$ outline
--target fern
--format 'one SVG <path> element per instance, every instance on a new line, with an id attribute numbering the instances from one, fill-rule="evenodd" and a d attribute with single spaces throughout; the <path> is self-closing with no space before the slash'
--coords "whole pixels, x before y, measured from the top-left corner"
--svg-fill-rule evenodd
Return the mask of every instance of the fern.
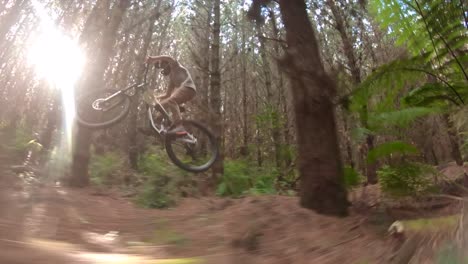
<path id="1" fill-rule="evenodd" d="M 423 164 L 405 162 L 396 166 L 384 166 L 377 172 L 382 189 L 383 192 L 393 196 L 398 196 L 419 195 L 431 191 L 432 187 L 432 178 L 437 172 L 433 167 Z"/>
<path id="2" fill-rule="evenodd" d="M 422 106 L 443 107 L 450 103 L 454 104 L 458 104 L 457 98 L 445 88 L 443 84 L 439 83 L 428 83 L 414 89 L 403 99 L 406 104 L 417 106 Z"/>
<path id="3" fill-rule="evenodd" d="M 379 128 L 386 128 L 389 126 L 406 127 L 412 123 L 416 119 L 427 115 L 433 113 L 434 113 L 438 110 L 433 108 L 419 107 L 410 107 L 399 110 L 391 111 L 380 113 L 375 113 L 369 117 L 369 121 L 370 127 L 374 127 L 376 131 Z"/>
<path id="4" fill-rule="evenodd" d="M 384 89 L 399 89 L 403 86 L 393 87 L 395 81 L 410 75 L 420 79 L 413 83 L 413 91 L 410 95 L 414 97 L 406 100 L 420 106 L 439 105 L 449 106 L 465 104 L 468 98 L 468 73 L 465 67 L 468 60 L 467 55 L 468 31 L 463 22 L 464 21 L 462 4 L 461 0 L 457 1 L 431 0 L 405 0 L 401 1 L 385 0 L 371 1 L 371 9 L 384 29 L 396 39 L 398 44 L 405 45 L 412 55 L 410 59 L 400 59 L 383 66 L 362 85 L 362 89 L 369 90 L 372 84 L 379 80 Z"/>
<path id="5" fill-rule="evenodd" d="M 422 70 L 408 70 L 408 65 L 423 65 L 424 63 L 421 58 L 398 60 L 382 66 L 378 68 L 358 86 L 351 96 L 351 110 L 359 113 L 362 111 L 363 105 L 367 105 L 369 110 L 381 112 L 393 110 L 398 103 L 404 88 L 420 86 L 423 82 L 420 80 L 423 80 L 427 74 Z M 420 66 L 412 66 L 416 68 Z"/>
<path id="6" fill-rule="evenodd" d="M 393 141 L 391 142 L 387 142 L 380 145 L 371 150 L 368 154 L 367 161 L 370 163 L 374 163 L 379 159 L 386 157 L 389 157 L 395 154 L 414 154 L 418 153 L 418 152 L 417 148 L 412 145 L 406 143 L 401 141 Z"/>
<path id="7" fill-rule="evenodd" d="M 347 188 L 350 188 L 358 186 L 364 180 L 364 176 L 363 176 L 357 171 L 353 168 L 349 166 L 345 166 L 343 170 L 344 177 L 343 178 L 344 183 Z"/>

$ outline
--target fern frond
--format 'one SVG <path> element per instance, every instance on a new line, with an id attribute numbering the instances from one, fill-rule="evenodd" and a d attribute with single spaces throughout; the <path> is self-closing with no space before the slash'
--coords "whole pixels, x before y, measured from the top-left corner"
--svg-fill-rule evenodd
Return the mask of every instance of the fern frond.
<path id="1" fill-rule="evenodd" d="M 395 154 L 416 154 L 420 151 L 414 146 L 410 144 L 400 141 L 390 141 L 392 142 L 387 142 L 379 145 L 377 146 L 373 149 L 369 151 L 367 158 L 367 162 L 370 163 L 374 163 L 378 160 L 383 158 L 390 157 Z"/>
<path id="2" fill-rule="evenodd" d="M 420 84 L 428 74 L 424 71 L 413 71 L 406 69 L 409 67 L 425 67 L 424 58 L 412 58 L 410 59 L 401 59 L 382 66 L 377 69 L 360 84 L 355 90 L 351 96 L 351 110 L 358 111 L 362 106 L 367 104 L 373 98 L 377 98 L 374 105 L 382 111 L 387 107 L 388 110 L 394 109 L 395 101 L 397 97 L 405 86 Z"/>
<path id="3" fill-rule="evenodd" d="M 354 128 L 353 128 L 351 132 L 351 136 L 354 142 L 360 143 L 364 142 L 364 141 L 368 135 L 372 135 L 373 133 L 374 132 L 369 129 L 367 129 L 363 127 L 358 126 Z"/>
<path id="4" fill-rule="evenodd" d="M 417 88 L 412 90 L 403 100 L 407 105 L 417 106 L 436 107 L 443 107 L 449 104 L 458 104 L 457 97 L 452 93 L 448 90 L 446 86 L 440 83 L 428 83 Z"/>
<path id="5" fill-rule="evenodd" d="M 408 127 L 411 123 L 417 119 L 428 115 L 433 114 L 438 112 L 438 108 L 414 107 L 410 107 L 404 109 L 393 111 L 378 113 L 374 113 L 371 115 L 369 115 L 369 127 L 375 130 L 382 129 L 393 126 L 398 127 Z"/>
<path id="6" fill-rule="evenodd" d="M 399 1 L 387 0 L 377 0 L 371 2 L 371 9 L 384 28 L 392 35 L 397 38 L 397 43 L 403 43 L 414 56 L 421 56 L 421 52 L 431 55 L 425 58 L 434 65 L 441 74 L 451 73 L 455 66 L 459 69 L 457 71 L 468 83 L 468 72 L 466 68 L 466 63 L 462 63 L 459 57 L 465 54 L 459 50 L 464 48 L 468 42 L 468 31 L 463 23 L 464 19 L 463 12 L 459 5 L 455 1 L 435 0 L 403 0 Z M 447 69 L 442 65 L 447 65 L 448 62 L 456 62 L 451 64 L 453 69 Z"/>

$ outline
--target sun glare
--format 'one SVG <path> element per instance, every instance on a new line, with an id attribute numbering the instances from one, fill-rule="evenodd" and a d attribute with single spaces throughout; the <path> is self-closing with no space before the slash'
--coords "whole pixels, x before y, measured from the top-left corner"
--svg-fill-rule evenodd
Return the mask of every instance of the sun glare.
<path id="1" fill-rule="evenodd" d="M 27 57 L 30 66 L 33 66 L 38 77 L 46 79 L 50 84 L 50 86 L 61 91 L 63 107 L 65 116 L 65 133 L 67 137 L 67 142 L 71 143 L 71 132 L 73 121 L 75 116 L 74 93 L 74 87 L 82 72 L 85 61 L 85 56 L 76 41 L 62 32 L 53 22 L 51 17 L 50 17 L 39 2 L 33 1 L 34 10 L 39 19 L 38 29 L 35 34 L 31 37 Z"/>
<path id="2" fill-rule="evenodd" d="M 81 74 L 84 62 L 84 56 L 76 43 L 72 40 L 64 35 L 56 29 L 43 27 L 31 44 L 28 55 L 28 59 L 31 65 L 35 67 L 37 74 L 41 77 L 45 78 L 53 85 L 62 90 L 72 88 Z"/>

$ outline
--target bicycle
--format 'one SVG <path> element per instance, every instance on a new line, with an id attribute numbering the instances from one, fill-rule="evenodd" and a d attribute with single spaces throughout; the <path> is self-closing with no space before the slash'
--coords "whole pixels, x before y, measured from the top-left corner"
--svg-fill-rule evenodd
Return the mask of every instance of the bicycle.
<path id="1" fill-rule="evenodd" d="M 219 156 L 219 152 L 215 137 L 211 131 L 199 122 L 192 120 L 183 119 L 182 124 L 188 133 L 184 136 L 168 135 L 167 131 L 173 124 L 171 117 L 158 100 L 155 100 L 157 104 L 153 105 L 145 101 L 146 110 L 150 125 L 152 129 L 162 140 L 168 156 L 175 165 L 190 172 L 202 172 L 208 170 L 213 164 Z M 103 129 L 108 128 L 120 122 L 126 117 L 130 110 L 130 98 L 145 90 L 148 85 L 146 78 L 150 67 L 145 63 L 145 71 L 142 83 L 136 83 L 119 90 L 107 89 L 96 90 L 88 93 L 78 98 L 76 102 L 76 119 L 79 125 L 92 129 Z M 181 157 L 184 153 L 188 157 Z M 181 153 L 177 152 L 180 147 Z M 159 116 L 159 118 L 154 118 L 154 116 Z M 202 162 L 202 158 L 207 159 Z"/>

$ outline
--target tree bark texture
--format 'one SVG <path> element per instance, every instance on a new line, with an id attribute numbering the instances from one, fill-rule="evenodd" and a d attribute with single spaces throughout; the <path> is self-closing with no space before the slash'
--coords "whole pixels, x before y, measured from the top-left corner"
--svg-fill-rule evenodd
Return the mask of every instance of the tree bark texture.
<path id="1" fill-rule="evenodd" d="M 223 129 L 221 107 L 222 107 L 221 96 L 221 84 L 220 61 L 220 0 L 215 0 L 213 7 L 213 25 L 211 51 L 211 68 L 210 91 L 210 103 L 212 111 L 212 124 L 217 143 L 220 149 L 220 155 L 217 161 L 213 164 L 212 171 L 212 179 L 214 184 L 216 184 L 219 178 L 223 173 L 224 169 L 223 162 L 224 156 L 222 143 L 223 141 Z"/>
<path id="2" fill-rule="evenodd" d="M 335 120 L 334 106 L 331 99 L 335 91 L 335 82 L 326 74 L 320 58 L 318 46 L 312 26 L 307 14 L 304 0 L 280 0 L 279 2 L 286 31 L 286 38 L 288 45 L 287 53 L 284 62 L 288 69 L 288 73 L 292 83 L 291 87 L 293 96 L 298 140 L 299 168 L 301 180 L 300 195 L 300 202 L 303 207 L 310 208 L 321 214 L 344 216 L 348 214 L 347 208 L 349 204 L 347 200 L 347 192 L 343 182 L 343 170 L 340 155 Z"/>

